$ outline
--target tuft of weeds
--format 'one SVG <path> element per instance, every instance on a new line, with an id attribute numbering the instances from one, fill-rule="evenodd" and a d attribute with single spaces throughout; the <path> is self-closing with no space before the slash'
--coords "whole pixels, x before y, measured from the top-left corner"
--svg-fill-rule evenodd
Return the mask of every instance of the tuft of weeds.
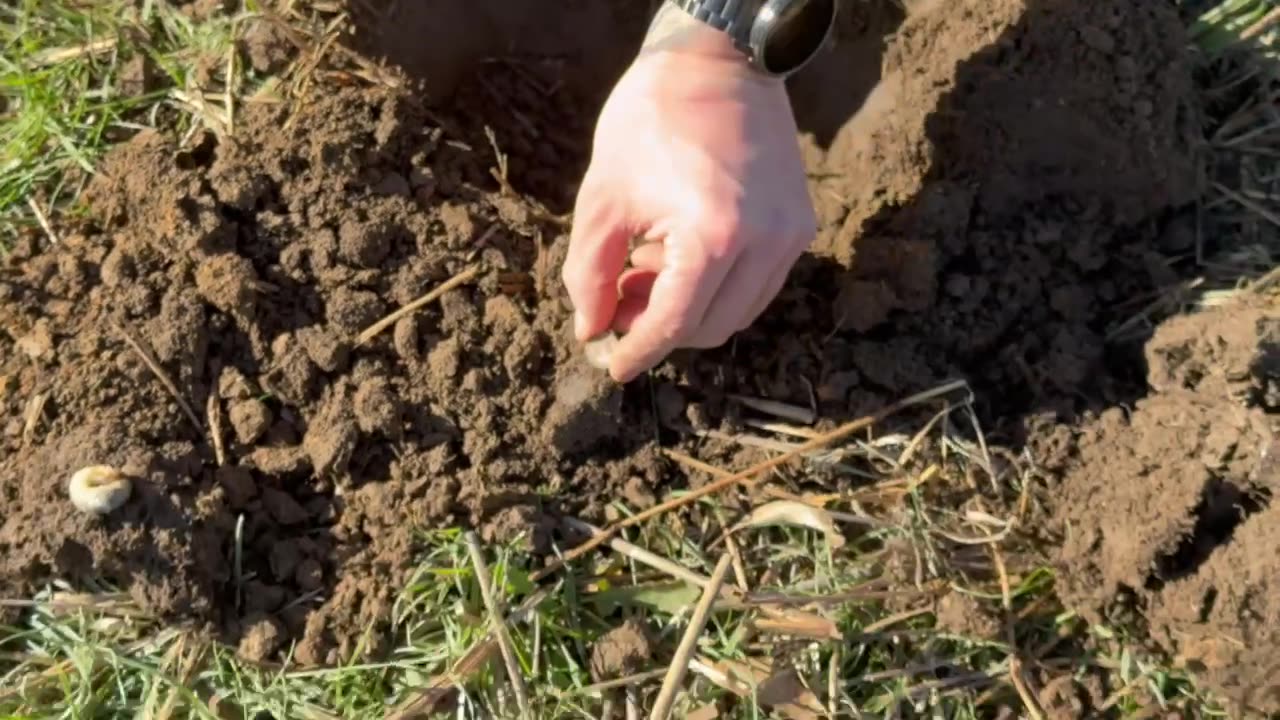
<path id="1" fill-rule="evenodd" d="M 230 15 L 219 13 L 197 20 L 166 0 L 109 0 L 102 2 L 20 0 L 0 5 L 0 239 L 30 232 L 52 234 L 49 219 L 78 197 L 105 151 L 143 129 L 156 128 L 183 131 L 196 127 L 226 127 L 236 94 L 253 90 L 262 80 L 250 77 L 234 59 L 237 34 L 252 12 Z"/>

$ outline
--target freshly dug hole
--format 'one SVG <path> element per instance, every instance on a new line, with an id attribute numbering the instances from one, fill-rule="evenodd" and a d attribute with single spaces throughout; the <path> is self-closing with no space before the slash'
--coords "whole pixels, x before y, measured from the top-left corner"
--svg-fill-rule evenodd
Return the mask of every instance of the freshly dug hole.
<path id="1" fill-rule="evenodd" d="M 143 134 L 111 156 L 88 194 L 96 221 L 50 252 L 18 247 L 0 281 L 0 322 L 18 343 L 0 345 L 0 373 L 18 379 L 4 400 L 0 488 L 13 507 L 0 530 L 0 579 L 20 592 L 51 575 L 103 575 L 122 581 L 148 611 L 204 619 L 256 657 L 301 640 L 294 657 L 305 664 L 345 661 L 368 628 L 387 630 L 392 599 L 412 564 L 414 526 L 479 525 L 490 540 L 528 530 L 536 548 L 547 540 L 542 501 L 593 519 L 620 493 L 655 493 L 684 479 L 657 461 L 652 397 L 661 397 L 663 414 L 716 423 L 720 398 L 738 392 L 807 406 L 812 392 L 825 419 L 838 421 L 950 376 L 969 376 L 985 398 L 992 428 L 1017 429 L 1025 417 L 1129 399 L 1140 390 L 1101 339 L 1117 317 L 1107 308 L 1166 284 L 1149 255 L 1164 212 L 1189 200 L 1192 185 L 1184 122 L 1189 88 L 1178 21 L 1162 2 L 966 1 L 909 19 L 884 48 L 883 84 L 856 116 L 888 17 L 857 3 L 844 18 L 837 49 L 793 85 L 823 227 L 818 244 L 765 318 L 722 351 L 681 355 L 654 375 L 660 387 L 609 388 L 578 367 L 557 272 L 567 246 L 563 228 L 538 220 L 523 201 L 498 191 L 486 122 L 508 160 L 511 183 L 557 212 L 569 209 L 585 162 L 592 114 L 571 94 L 494 63 L 458 87 L 449 107 L 425 113 L 413 91 L 326 89 L 296 111 L 255 107 L 244 114 L 235 141 L 204 138 L 178 149 L 170 138 Z M 89 462 L 110 463 L 143 480 L 135 497 L 98 527 L 58 503 L 60 477 Z M 130 320 L 192 405 L 225 413 L 227 466 L 217 467 L 208 444 L 110 327 L 117 318 Z M 355 334 L 476 262 L 485 269 L 477 283 L 456 289 L 363 346 Z M 54 398 L 31 444 L 20 437 L 25 400 L 38 391 Z M 231 566 L 235 523 L 244 516 L 245 576 L 237 589 Z M 805 95 L 841 66 L 851 80 Z M 375 633 L 373 656 L 386 649 L 387 633 Z M 710 459 L 716 446 L 685 448 Z"/>

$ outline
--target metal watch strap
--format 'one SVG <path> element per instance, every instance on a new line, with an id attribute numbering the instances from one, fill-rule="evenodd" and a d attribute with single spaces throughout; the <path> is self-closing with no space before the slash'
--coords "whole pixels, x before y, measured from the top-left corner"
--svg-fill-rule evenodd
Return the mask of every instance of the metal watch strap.
<path id="1" fill-rule="evenodd" d="M 667 0 L 698 20 L 729 35 L 740 48 L 746 49 L 749 43 L 751 28 L 755 18 L 754 13 L 743 12 L 756 4 L 750 0 Z"/>

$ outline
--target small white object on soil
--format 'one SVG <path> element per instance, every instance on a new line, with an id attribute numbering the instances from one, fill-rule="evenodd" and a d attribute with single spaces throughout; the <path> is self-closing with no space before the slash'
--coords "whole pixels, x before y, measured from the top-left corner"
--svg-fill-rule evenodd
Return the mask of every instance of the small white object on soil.
<path id="1" fill-rule="evenodd" d="M 72 504 L 82 512 L 99 515 L 106 515 L 122 506 L 131 495 L 132 484 L 129 478 L 113 467 L 102 465 L 84 467 L 75 473 L 70 480 L 68 488 Z"/>
<path id="2" fill-rule="evenodd" d="M 590 364 L 598 369 L 605 370 L 609 368 L 611 357 L 618 343 L 618 338 L 612 331 L 608 331 L 588 341 L 584 347 L 584 355 Z"/>

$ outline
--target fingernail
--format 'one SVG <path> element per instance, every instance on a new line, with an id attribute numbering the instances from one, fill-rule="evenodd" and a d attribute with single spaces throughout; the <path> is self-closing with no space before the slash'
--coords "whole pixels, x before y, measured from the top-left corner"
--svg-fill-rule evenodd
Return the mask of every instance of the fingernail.
<path id="1" fill-rule="evenodd" d="M 587 321 L 584 315 L 580 312 L 575 312 L 574 317 L 574 326 L 576 338 L 580 341 L 585 341 L 589 339 L 589 332 L 587 326 Z"/>

